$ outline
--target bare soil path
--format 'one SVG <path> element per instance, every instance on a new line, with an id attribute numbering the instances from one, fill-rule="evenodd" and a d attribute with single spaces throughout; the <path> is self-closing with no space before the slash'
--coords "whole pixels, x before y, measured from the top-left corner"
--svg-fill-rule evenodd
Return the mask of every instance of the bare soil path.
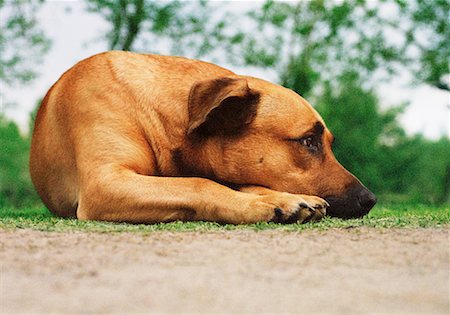
<path id="1" fill-rule="evenodd" d="M 304 231 L 298 233 L 273 231 L 256 232 L 250 231 L 198 232 L 156 232 L 146 235 L 128 233 L 110 234 L 78 233 L 53 233 L 28 230 L 0 230 L 0 313 L 152 313 L 297 313 L 370 314 L 374 313 L 405 314 L 420 313 L 449 314 L 449 235 L 447 229 L 379 229 L 359 228 L 350 230 Z"/>

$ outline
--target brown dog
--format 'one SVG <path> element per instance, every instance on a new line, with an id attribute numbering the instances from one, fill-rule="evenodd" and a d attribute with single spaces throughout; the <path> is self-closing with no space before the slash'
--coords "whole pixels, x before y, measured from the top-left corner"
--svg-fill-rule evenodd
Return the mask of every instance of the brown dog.
<path id="1" fill-rule="evenodd" d="M 179 220 L 199 220 L 229 223 L 252 223 L 261 221 L 290 222 L 304 222 L 322 218 L 328 205 L 324 198 L 330 203 L 329 214 L 342 217 L 358 217 L 367 213 L 375 203 L 375 196 L 337 162 L 330 148 L 334 138 L 316 111 L 302 97 L 290 90 L 256 78 L 237 75 L 230 71 L 212 64 L 183 58 L 108 51 L 82 61 L 66 72 L 47 93 L 37 114 L 31 147 L 30 172 L 36 189 L 46 206 L 56 215 L 82 219 L 149 223 Z"/>

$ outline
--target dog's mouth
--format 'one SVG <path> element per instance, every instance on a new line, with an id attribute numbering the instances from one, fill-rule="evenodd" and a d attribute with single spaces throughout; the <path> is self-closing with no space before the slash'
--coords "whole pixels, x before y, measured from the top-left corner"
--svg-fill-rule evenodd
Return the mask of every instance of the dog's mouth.
<path id="1" fill-rule="evenodd" d="M 356 218 L 360 218 L 368 214 L 377 202 L 375 195 L 364 187 L 361 189 L 351 189 L 345 196 L 341 197 L 332 196 L 328 196 L 324 198 L 331 206 L 327 209 L 327 215 L 334 217 L 342 218 L 347 219 Z"/>

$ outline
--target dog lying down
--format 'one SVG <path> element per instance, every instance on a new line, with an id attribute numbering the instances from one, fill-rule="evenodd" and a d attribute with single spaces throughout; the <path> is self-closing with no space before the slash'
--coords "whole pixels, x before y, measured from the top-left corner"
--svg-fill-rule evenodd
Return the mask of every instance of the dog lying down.
<path id="1" fill-rule="evenodd" d="M 375 196 L 354 176 L 342 167 L 332 153 L 333 136 L 320 116 L 307 101 L 293 91 L 257 78 L 239 75 L 213 64 L 184 58 L 113 51 L 96 55 L 80 62 L 63 74 L 47 93 L 37 113 L 31 146 L 30 173 L 36 189 L 46 206 L 56 215 L 81 219 L 139 223 L 198 220 L 240 224 L 264 221 L 287 223 L 320 220 L 325 214 L 345 218 L 362 217 L 376 204 Z"/>

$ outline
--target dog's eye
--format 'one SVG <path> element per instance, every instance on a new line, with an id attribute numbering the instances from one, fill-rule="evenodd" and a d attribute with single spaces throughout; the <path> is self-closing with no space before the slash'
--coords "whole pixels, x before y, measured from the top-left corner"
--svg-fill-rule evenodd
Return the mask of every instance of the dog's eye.
<path id="1" fill-rule="evenodd" d="M 309 135 L 311 136 L 307 136 L 291 139 L 288 140 L 293 141 L 294 141 L 301 145 L 301 146 L 306 147 L 309 151 L 313 153 L 317 153 L 319 150 L 321 146 L 320 139 L 318 136 L 314 135 Z"/>
<path id="2" fill-rule="evenodd" d="M 311 136 L 308 137 L 300 139 L 300 143 L 304 146 L 309 147 L 307 148 L 312 148 L 316 146 L 316 144 L 314 138 Z"/>

